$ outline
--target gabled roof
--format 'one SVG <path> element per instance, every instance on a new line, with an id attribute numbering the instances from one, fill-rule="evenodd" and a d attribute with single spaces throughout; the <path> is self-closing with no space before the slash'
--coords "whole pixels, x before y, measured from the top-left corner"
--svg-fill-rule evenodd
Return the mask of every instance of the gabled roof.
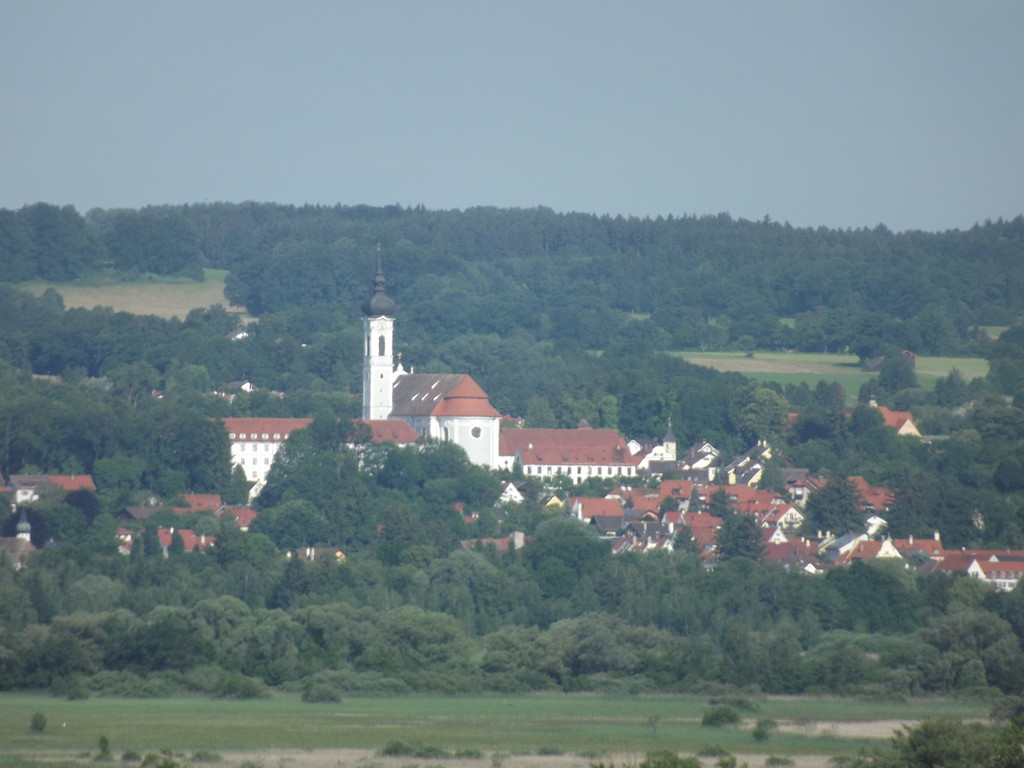
<path id="1" fill-rule="evenodd" d="M 600 466 L 627 465 L 635 466 L 643 457 L 631 455 L 624 439 L 613 429 L 506 429 L 501 431 L 499 438 L 499 452 L 500 456 L 517 457 L 522 465 L 596 465 Z"/>
<path id="2" fill-rule="evenodd" d="M 491 405 L 487 395 L 468 374 L 404 374 L 397 378 L 393 387 L 392 417 L 436 416 L 487 417 L 501 417 Z"/>
<path id="3" fill-rule="evenodd" d="M 198 535 L 189 529 L 175 529 L 161 528 L 157 530 L 157 536 L 162 546 L 166 551 L 170 546 L 175 530 L 182 537 L 185 552 L 190 552 L 196 550 L 200 551 L 212 546 L 215 542 L 215 537 L 204 535 Z"/>
<path id="4" fill-rule="evenodd" d="M 885 425 L 895 429 L 900 435 L 911 435 L 920 437 L 920 433 L 914 421 L 910 411 L 893 411 L 883 406 L 875 406 L 883 418 Z"/>
<path id="5" fill-rule="evenodd" d="M 386 419 L 384 420 L 361 420 L 371 429 L 371 442 L 380 443 L 388 442 L 402 445 L 417 442 L 420 435 L 406 422 L 400 419 Z"/>
<path id="6" fill-rule="evenodd" d="M 313 422 L 310 418 L 235 418 L 222 418 L 222 420 L 232 442 L 255 441 L 260 442 L 284 442 L 292 431 L 303 429 Z"/>
<path id="7" fill-rule="evenodd" d="M 624 508 L 619 500 L 610 498 L 590 497 L 571 497 L 566 501 L 566 506 L 570 513 L 583 521 L 596 516 L 607 517 L 616 517 L 621 520 L 624 514 Z"/>
<path id="8" fill-rule="evenodd" d="M 240 530 L 247 531 L 252 523 L 259 514 L 254 509 L 248 506 L 243 506 L 225 505 L 215 512 L 215 517 L 219 519 L 226 514 L 232 516 L 236 525 Z"/>
<path id="9" fill-rule="evenodd" d="M 179 494 L 179 498 L 184 502 L 186 508 L 174 508 L 177 513 L 190 513 L 204 511 L 209 511 L 214 512 L 220 509 L 223 505 L 220 494 L 200 494 L 186 493 L 184 494 Z"/>
<path id="10" fill-rule="evenodd" d="M 847 479 L 852 484 L 859 494 L 865 506 L 867 506 L 879 512 L 888 510 L 894 502 L 894 494 L 889 488 L 872 486 L 867 483 L 866 479 L 860 476 L 851 476 Z"/>
<path id="11" fill-rule="evenodd" d="M 93 479 L 90 475 L 80 474 L 82 475 L 12 475 L 10 479 L 11 485 L 15 490 L 22 489 L 39 488 L 43 486 L 52 485 L 66 492 L 85 490 L 95 491 L 96 489 Z"/>

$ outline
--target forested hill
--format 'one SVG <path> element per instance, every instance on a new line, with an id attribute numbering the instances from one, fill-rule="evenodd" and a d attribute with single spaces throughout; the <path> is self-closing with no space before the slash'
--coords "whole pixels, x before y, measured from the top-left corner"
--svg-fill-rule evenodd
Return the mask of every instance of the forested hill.
<path id="1" fill-rule="evenodd" d="M 538 340 L 569 338 L 588 348 L 607 348 L 610 342 L 645 339 L 658 348 L 721 348 L 736 344 L 815 351 L 848 348 L 867 359 L 891 345 L 925 354 L 954 354 L 971 348 L 980 325 L 1008 325 L 1024 313 L 1024 217 L 985 223 L 966 231 L 892 233 L 883 226 L 868 230 L 801 229 L 777 222 L 736 220 L 727 215 L 647 219 L 558 213 L 545 209 L 439 211 L 398 207 L 328 207 L 217 203 L 127 210 L 92 210 L 83 218 L 72 208 L 38 204 L 16 211 L 0 210 L 0 271 L 10 282 L 38 278 L 66 280 L 104 265 L 142 272 L 198 274 L 203 266 L 229 269 L 228 298 L 256 316 L 325 301 L 354 311 L 367 292 L 375 248 L 382 246 L 390 292 L 403 310 L 403 332 L 410 341 L 444 342 L 467 332 L 508 334 L 522 329 Z"/>

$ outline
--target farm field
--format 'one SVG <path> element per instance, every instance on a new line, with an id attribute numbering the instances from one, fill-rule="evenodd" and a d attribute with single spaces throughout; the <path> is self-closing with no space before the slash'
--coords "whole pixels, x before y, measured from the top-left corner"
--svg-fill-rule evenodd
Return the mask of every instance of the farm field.
<path id="1" fill-rule="evenodd" d="M 38 296 L 51 287 L 63 296 L 65 308 L 78 307 L 89 309 L 99 306 L 111 307 L 114 311 L 124 311 L 129 313 L 155 315 L 163 318 L 178 317 L 183 320 L 192 309 L 205 308 L 219 304 L 230 310 L 224 295 L 224 285 L 227 270 L 204 269 L 205 280 L 201 282 L 177 278 L 154 278 L 131 282 L 105 282 L 98 279 L 88 283 L 79 282 L 69 283 L 32 282 L 20 285 L 24 290 Z"/>
<path id="2" fill-rule="evenodd" d="M 827 765 L 829 758 L 884 744 L 896 728 L 925 717 L 984 718 L 988 708 L 981 703 L 922 700 L 907 702 L 869 702 L 808 698 L 767 698 L 754 701 L 755 709 L 741 709 L 744 720 L 739 727 L 709 728 L 700 726 L 707 699 L 681 696 L 613 696 L 548 694 L 516 696 L 353 698 L 338 703 L 304 704 L 297 695 L 279 694 L 263 700 L 232 701 L 192 698 L 131 700 L 106 698 L 71 701 L 40 694 L 1 694 L 0 707 L 0 766 L 29 766 L 52 760 L 92 762 L 100 737 L 106 735 L 115 761 L 128 749 L 142 755 L 166 749 L 185 756 L 212 751 L 229 761 L 271 768 L 330 766 L 409 768 L 417 758 L 407 755 L 394 764 L 382 761 L 379 751 L 391 742 L 432 747 L 447 754 L 430 757 L 429 768 L 493 768 L 508 759 L 508 768 L 586 768 L 595 762 L 634 764 L 647 752 L 666 749 L 690 755 L 715 745 L 758 767 L 767 755 L 785 756 L 804 768 Z M 756 718 L 775 718 L 780 729 L 765 742 L 756 742 L 750 735 Z M 28 726 L 33 712 L 43 712 L 48 727 L 40 734 Z M 452 757 L 461 750 L 470 756 Z"/>
<path id="3" fill-rule="evenodd" d="M 853 355 L 810 353 L 758 352 L 749 358 L 742 352 L 682 352 L 677 354 L 693 364 L 711 367 L 721 371 L 735 371 L 761 381 L 774 381 L 784 384 L 798 384 L 805 381 L 811 388 L 821 379 L 842 384 L 849 398 L 855 399 L 860 386 L 878 374 L 860 369 L 857 357 Z M 967 379 L 982 377 L 988 373 L 988 361 L 980 358 L 938 357 L 919 357 L 916 363 L 916 373 L 920 385 L 928 389 L 934 388 L 936 379 L 945 376 L 956 367 Z"/>

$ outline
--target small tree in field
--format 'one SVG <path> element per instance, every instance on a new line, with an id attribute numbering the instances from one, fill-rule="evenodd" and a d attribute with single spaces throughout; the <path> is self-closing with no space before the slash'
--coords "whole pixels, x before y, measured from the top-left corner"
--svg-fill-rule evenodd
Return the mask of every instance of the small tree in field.
<path id="1" fill-rule="evenodd" d="M 47 723 L 47 717 L 41 712 L 36 711 L 31 717 L 30 724 L 30 729 L 34 732 L 41 732 L 45 730 Z"/>

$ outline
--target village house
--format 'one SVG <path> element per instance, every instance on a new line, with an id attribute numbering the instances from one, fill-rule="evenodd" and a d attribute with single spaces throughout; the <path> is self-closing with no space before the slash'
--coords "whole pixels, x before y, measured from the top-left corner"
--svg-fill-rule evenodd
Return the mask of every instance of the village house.
<path id="1" fill-rule="evenodd" d="M 83 490 L 95 492 L 96 488 L 91 475 L 36 475 L 20 474 L 10 476 L 10 485 L 14 495 L 14 501 L 16 505 L 33 503 L 39 501 L 42 496 L 49 492 L 61 492 L 65 494 Z"/>

